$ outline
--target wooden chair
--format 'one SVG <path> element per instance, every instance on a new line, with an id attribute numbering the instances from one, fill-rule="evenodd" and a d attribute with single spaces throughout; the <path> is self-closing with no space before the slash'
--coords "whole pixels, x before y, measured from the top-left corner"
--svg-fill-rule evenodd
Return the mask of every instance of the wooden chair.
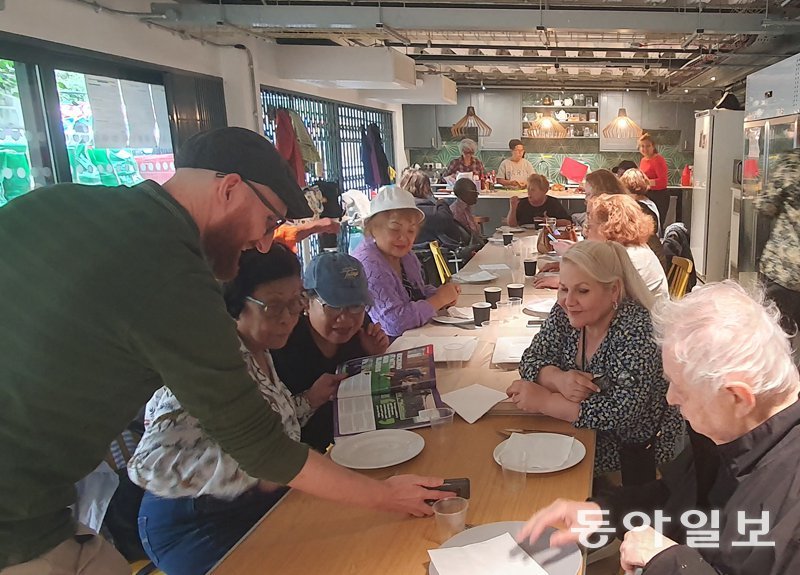
<path id="1" fill-rule="evenodd" d="M 670 269 L 667 277 L 669 284 L 669 294 L 672 299 L 681 299 L 685 295 L 690 275 L 693 267 L 692 262 L 688 259 L 676 256 L 673 256 Z"/>
<path id="2" fill-rule="evenodd" d="M 439 276 L 443 285 L 451 277 L 451 273 L 447 264 L 446 258 L 444 256 L 439 245 L 438 241 L 429 242 L 429 246 L 434 259 Z"/>

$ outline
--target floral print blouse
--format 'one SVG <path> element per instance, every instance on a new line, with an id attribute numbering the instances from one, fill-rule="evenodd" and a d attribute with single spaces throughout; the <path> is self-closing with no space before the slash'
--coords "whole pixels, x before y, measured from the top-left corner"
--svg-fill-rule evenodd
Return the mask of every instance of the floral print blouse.
<path id="1" fill-rule="evenodd" d="M 195 418 L 185 411 L 169 388 L 163 387 L 157 390 L 145 408 L 145 432 L 128 466 L 128 475 L 134 483 L 162 498 L 193 497 L 209 495 L 224 499 L 233 499 L 255 486 L 259 480 L 247 474 L 231 456 L 224 452 L 216 442 L 206 435 Z M 301 427 L 314 413 L 304 395 L 293 396 L 276 374 L 270 354 L 265 353 L 268 371 L 262 370 L 249 350 L 241 342 L 240 349 L 249 373 L 270 408 L 280 414 L 286 434 L 296 441 L 300 440 Z"/>
<path id="2" fill-rule="evenodd" d="M 597 433 L 595 472 L 602 473 L 620 469 L 619 442 L 636 443 L 647 441 L 654 434 L 660 419 L 662 432 L 656 443 L 656 460 L 659 465 L 673 459 L 676 441 L 683 429 L 683 422 L 678 410 L 666 403 L 667 382 L 664 377 L 660 349 L 653 339 L 651 318 L 646 308 L 631 300 L 624 300 L 619 307 L 606 336 L 583 370 L 596 375 L 604 374 L 612 385 L 605 391 L 593 394 L 581 403 L 578 419 L 574 423 L 575 427 L 596 429 Z M 519 371 L 522 378 L 529 381 L 536 381 L 540 370 L 546 366 L 554 366 L 564 370 L 579 369 L 576 361 L 580 331 L 570 325 L 566 312 L 557 303 L 537 335 L 522 356 Z"/>

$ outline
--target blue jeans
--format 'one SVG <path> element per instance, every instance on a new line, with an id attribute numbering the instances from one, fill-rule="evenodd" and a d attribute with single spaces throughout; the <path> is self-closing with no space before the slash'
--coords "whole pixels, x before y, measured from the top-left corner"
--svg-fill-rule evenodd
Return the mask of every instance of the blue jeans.
<path id="1" fill-rule="evenodd" d="M 139 534 L 145 551 L 156 566 L 168 575 L 203 575 L 219 561 L 285 493 L 285 489 L 266 494 L 254 488 L 231 501 L 208 497 L 167 499 L 158 497 L 148 492 L 143 497 L 138 518 Z"/>

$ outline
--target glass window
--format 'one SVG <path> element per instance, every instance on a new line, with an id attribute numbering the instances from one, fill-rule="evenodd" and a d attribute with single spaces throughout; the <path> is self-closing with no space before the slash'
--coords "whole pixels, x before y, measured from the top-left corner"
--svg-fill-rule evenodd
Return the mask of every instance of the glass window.
<path id="1" fill-rule="evenodd" d="M 52 168 L 41 109 L 32 96 L 32 89 L 28 79 L 31 68 L 23 63 L 0 59 L 0 207 L 5 204 L 37 187 L 54 183 Z"/>
<path id="2" fill-rule="evenodd" d="M 133 185 L 148 178 L 163 184 L 175 171 L 164 86 L 61 70 L 56 70 L 55 75 L 72 179 L 76 183 L 108 186 Z"/>

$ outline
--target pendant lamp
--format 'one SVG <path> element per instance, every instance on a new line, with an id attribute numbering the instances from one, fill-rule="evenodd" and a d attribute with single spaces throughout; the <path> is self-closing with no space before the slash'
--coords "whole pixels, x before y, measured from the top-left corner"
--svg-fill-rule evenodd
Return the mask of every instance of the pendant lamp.
<path id="1" fill-rule="evenodd" d="M 481 119 L 475 112 L 474 106 L 469 105 L 467 109 L 466 115 L 456 122 L 451 128 L 451 132 L 454 137 L 464 137 L 468 135 L 468 128 L 477 128 L 478 132 L 478 136 L 485 137 L 491 135 L 493 129 Z"/>
<path id="2" fill-rule="evenodd" d="M 556 120 L 550 115 L 544 115 L 541 113 L 537 113 L 536 119 L 532 122 L 530 132 L 534 138 L 564 138 L 567 134 L 567 130 Z"/>
<path id="3" fill-rule="evenodd" d="M 618 112 L 618 116 L 605 127 L 602 132 L 604 136 L 608 138 L 625 139 L 637 138 L 642 135 L 643 131 L 633 120 L 628 117 L 625 108 L 620 108 Z"/>

